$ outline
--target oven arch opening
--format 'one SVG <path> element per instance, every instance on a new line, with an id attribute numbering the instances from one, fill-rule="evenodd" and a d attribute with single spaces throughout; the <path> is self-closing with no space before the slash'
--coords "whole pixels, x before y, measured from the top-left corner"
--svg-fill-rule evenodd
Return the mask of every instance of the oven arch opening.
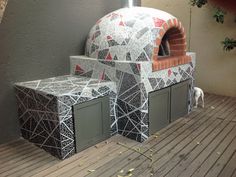
<path id="1" fill-rule="evenodd" d="M 182 26 L 180 22 L 179 22 L 174 23 L 170 22 L 163 25 L 163 30 L 162 28 L 159 34 L 161 35 L 156 39 L 156 41 L 157 49 L 152 53 L 154 53 L 153 58 L 153 71 L 155 71 L 170 68 L 179 65 L 188 63 L 192 60 L 191 59 L 190 57 L 186 55 L 186 38 L 183 27 Z"/>

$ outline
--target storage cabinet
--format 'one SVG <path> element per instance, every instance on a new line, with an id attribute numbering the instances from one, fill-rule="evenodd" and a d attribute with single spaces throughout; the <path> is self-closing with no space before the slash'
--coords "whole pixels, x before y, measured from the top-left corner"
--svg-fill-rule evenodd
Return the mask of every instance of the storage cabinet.
<path id="1" fill-rule="evenodd" d="M 149 93 L 149 133 L 152 134 L 168 125 L 170 121 L 169 116 L 170 118 L 170 88 L 167 88 Z"/>
<path id="2" fill-rule="evenodd" d="M 79 152 L 93 145 L 110 137 L 110 118 L 109 97 L 108 96 L 104 97 L 103 97 L 92 100 L 81 104 L 75 105 L 73 109 L 74 111 L 74 121 L 76 148 L 76 152 Z"/>
<path id="3" fill-rule="evenodd" d="M 165 127 L 170 123 L 187 114 L 188 112 L 188 104 L 189 84 L 189 80 L 182 82 L 166 88 L 149 93 L 149 135 L 153 134 L 161 129 Z"/>
<path id="4" fill-rule="evenodd" d="M 170 105 L 171 110 L 170 119 L 171 117 L 171 122 L 172 122 L 185 115 L 188 113 L 188 104 L 189 86 L 189 81 L 186 81 L 179 83 L 175 85 L 171 86 L 170 91 L 171 89 L 171 107 Z"/>

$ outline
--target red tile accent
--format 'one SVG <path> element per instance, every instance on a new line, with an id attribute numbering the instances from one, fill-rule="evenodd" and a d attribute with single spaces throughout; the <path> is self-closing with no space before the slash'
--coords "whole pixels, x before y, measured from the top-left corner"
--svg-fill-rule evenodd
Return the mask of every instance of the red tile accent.
<path id="1" fill-rule="evenodd" d="M 155 27 L 161 27 L 162 25 L 165 21 L 156 17 L 153 17 L 153 22 L 154 20 Z"/>
<path id="2" fill-rule="evenodd" d="M 119 26 L 125 26 L 123 22 L 124 21 L 120 21 Z"/>
<path id="3" fill-rule="evenodd" d="M 113 38 L 111 36 L 107 36 L 107 40 L 111 40 Z"/>
<path id="4" fill-rule="evenodd" d="M 112 56 L 111 56 L 110 52 L 109 52 L 105 60 L 112 60 Z"/>
<path id="5" fill-rule="evenodd" d="M 169 69 L 168 72 L 168 77 L 170 77 L 172 73 L 171 69 Z"/>
<path id="6" fill-rule="evenodd" d="M 80 74 L 84 73 L 84 71 L 81 67 L 80 65 L 76 65 L 75 71 L 80 73 Z"/>
<path id="7" fill-rule="evenodd" d="M 102 80 L 100 81 L 105 80 L 105 70 L 101 73 L 100 74 L 100 80 Z"/>
<path id="8" fill-rule="evenodd" d="M 139 71 L 141 70 L 141 67 L 139 63 L 137 64 L 136 65 Z"/>

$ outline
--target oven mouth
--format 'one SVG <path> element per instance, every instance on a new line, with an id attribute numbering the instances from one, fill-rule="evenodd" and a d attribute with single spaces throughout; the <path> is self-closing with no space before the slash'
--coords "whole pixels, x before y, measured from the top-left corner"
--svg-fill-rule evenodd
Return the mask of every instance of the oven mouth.
<path id="1" fill-rule="evenodd" d="M 154 48 L 153 57 L 152 62 L 153 60 L 153 68 L 152 66 L 153 71 L 155 71 L 170 68 L 175 66 L 189 63 L 191 61 L 191 57 L 186 55 L 186 38 L 183 27 L 182 26 L 180 22 L 176 19 L 174 22 L 170 21 L 163 25 L 163 30 L 162 28 L 159 34 L 161 35 L 156 39 L 156 48 Z"/>
<path id="2" fill-rule="evenodd" d="M 158 56 L 159 59 L 162 60 L 160 59 L 164 59 L 169 56 L 170 56 L 170 44 L 169 42 L 167 32 L 163 37 L 161 43 L 159 47 Z"/>

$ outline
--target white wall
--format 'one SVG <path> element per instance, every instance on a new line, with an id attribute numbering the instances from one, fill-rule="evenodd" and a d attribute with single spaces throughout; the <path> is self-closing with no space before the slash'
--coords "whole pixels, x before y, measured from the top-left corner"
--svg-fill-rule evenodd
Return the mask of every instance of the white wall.
<path id="1" fill-rule="evenodd" d="M 196 85 L 202 88 L 206 92 L 214 93 L 222 95 L 236 96 L 236 49 L 230 52 L 224 52 L 220 43 L 227 36 L 236 38 L 236 24 L 234 21 L 235 16 L 231 14 L 226 15 L 225 24 L 219 24 L 214 21 L 213 17 L 213 9 L 208 5 L 201 8 L 191 7 L 188 0 L 180 0 L 176 1 L 172 0 L 142 0 L 142 6 L 155 8 L 163 10 L 168 12 L 172 14 L 177 17 L 183 24 L 187 33 L 188 43 L 190 50 L 196 52 L 197 56 L 196 75 Z"/>

